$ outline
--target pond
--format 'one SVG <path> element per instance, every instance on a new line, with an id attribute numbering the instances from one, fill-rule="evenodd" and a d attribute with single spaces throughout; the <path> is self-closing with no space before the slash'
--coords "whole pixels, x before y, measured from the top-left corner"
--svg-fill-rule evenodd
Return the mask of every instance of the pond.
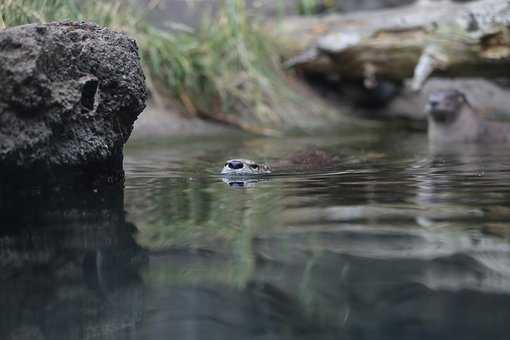
<path id="1" fill-rule="evenodd" d="M 77 220 L 82 212 L 74 210 L 41 228 L 34 220 L 23 222 L 23 228 L 4 232 L 0 239 L 0 250 L 3 272 L 0 276 L 0 339 L 393 339 L 508 339 L 510 324 L 510 148 L 470 146 L 437 149 L 429 147 L 425 134 L 373 129 L 365 131 L 344 131 L 318 137 L 298 136 L 281 139 L 237 135 L 157 140 L 139 140 L 127 145 L 125 159 L 126 183 L 122 202 L 95 202 L 93 213 Z M 227 183 L 217 174 L 227 158 L 240 157 L 275 163 L 311 146 L 335 155 L 335 166 L 305 170 L 287 166 L 271 176 L 241 186 Z"/>

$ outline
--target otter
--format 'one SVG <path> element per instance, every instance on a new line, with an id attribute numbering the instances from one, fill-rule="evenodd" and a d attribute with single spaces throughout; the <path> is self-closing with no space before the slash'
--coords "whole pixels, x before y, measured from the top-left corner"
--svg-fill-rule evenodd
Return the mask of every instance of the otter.
<path id="1" fill-rule="evenodd" d="M 428 137 L 430 142 L 435 143 L 447 144 L 464 143 L 505 143 L 510 142 L 510 127 L 508 124 L 486 121 L 482 119 L 478 113 L 471 105 L 464 94 L 457 90 L 439 90 L 430 94 L 426 107 L 426 112 L 428 115 Z"/>
<path id="2" fill-rule="evenodd" d="M 231 159 L 227 160 L 221 172 L 222 175 L 236 176 L 240 176 L 261 175 L 270 174 L 272 171 L 270 166 L 264 163 L 258 163 L 254 161 L 246 159 Z"/>
<path id="3" fill-rule="evenodd" d="M 292 153 L 287 159 L 280 160 L 271 166 L 265 163 L 260 163 L 247 159 L 231 159 L 226 162 L 221 172 L 222 175 L 230 177 L 262 176 L 271 174 L 274 167 L 281 169 L 287 168 L 293 170 L 309 170 L 331 168 L 336 163 L 337 158 L 324 151 L 316 149 L 307 149 L 309 150 L 300 151 Z"/>

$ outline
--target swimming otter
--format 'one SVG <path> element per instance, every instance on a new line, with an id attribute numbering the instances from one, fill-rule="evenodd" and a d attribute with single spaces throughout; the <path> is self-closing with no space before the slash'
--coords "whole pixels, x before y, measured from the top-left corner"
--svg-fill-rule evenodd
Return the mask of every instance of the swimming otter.
<path id="1" fill-rule="evenodd" d="M 272 165 L 281 169 L 286 167 L 292 170 L 308 170 L 330 168 L 336 163 L 337 158 L 324 151 L 316 149 L 307 149 L 309 150 L 300 151 L 292 153 L 287 159 L 277 161 Z M 258 176 L 270 174 L 272 173 L 272 167 L 264 163 L 258 163 L 254 161 L 246 159 L 230 159 L 225 164 L 221 172 L 222 175 L 231 176 Z"/>
<path id="2" fill-rule="evenodd" d="M 245 159 L 231 159 L 226 162 L 220 174 L 232 176 L 261 175 L 268 174 L 272 173 L 270 166 L 266 164 L 262 163 L 257 163 L 251 160 Z"/>
<path id="3" fill-rule="evenodd" d="M 495 143 L 510 142 L 510 126 L 502 123 L 492 122 L 483 120 L 470 104 L 463 93 L 457 90 L 440 90 L 432 93 L 429 97 L 426 107 L 426 111 L 428 115 L 428 137 L 430 142 L 447 144 L 454 143 Z"/>

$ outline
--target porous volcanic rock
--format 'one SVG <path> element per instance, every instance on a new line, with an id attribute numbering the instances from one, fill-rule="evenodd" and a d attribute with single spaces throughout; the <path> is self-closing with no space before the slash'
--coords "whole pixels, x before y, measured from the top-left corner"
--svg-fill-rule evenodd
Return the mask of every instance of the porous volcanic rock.
<path id="1" fill-rule="evenodd" d="M 81 181 L 82 174 L 90 179 L 105 178 L 110 182 L 118 183 L 123 180 L 122 159 L 122 149 L 130 134 L 135 120 L 145 106 L 147 91 L 136 42 L 125 34 L 85 22 L 61 22 L 45 24 L 31 24 L 0 30 L 0 173 L 3 179 L 20 175 L 30 178 L 53 179 L 57 180 L 72 173 L 72 178 Z"/>

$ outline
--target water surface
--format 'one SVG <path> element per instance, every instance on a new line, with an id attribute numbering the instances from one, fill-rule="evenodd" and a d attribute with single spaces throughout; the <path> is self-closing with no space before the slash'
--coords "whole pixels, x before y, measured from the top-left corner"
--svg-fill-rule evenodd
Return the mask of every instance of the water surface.
<path id="1" fill-rule="evenodd" d="M 374 130 L 365 132 L 339 133 L 328 136 L 278 139 L 245 136 L 137 141 L 127 147 L 125 161 L 126 179 L 123 210 L 94 211 L 93 218 L 46 223 L 43 229 L 31 221 L 20 231 L 6 233 L 0 240 L 5 271 L 0 278 L 1 295 L 5 302 L 0 323 L 0 338 L 32 339 L 507 339 L 510 326 L 510 149 L 503 146 L 485 147 L 467 146 L 445 149 L 430 148 L 424 135 Z M 274 176 L 239 187 L 227 184 L 217 174 L 227 158 L 240 157 L 275 163 L 309 147 L 317 147 L 337 157 L 335 165 L 327 168 L 302 169 L 281 166 Z"/>

